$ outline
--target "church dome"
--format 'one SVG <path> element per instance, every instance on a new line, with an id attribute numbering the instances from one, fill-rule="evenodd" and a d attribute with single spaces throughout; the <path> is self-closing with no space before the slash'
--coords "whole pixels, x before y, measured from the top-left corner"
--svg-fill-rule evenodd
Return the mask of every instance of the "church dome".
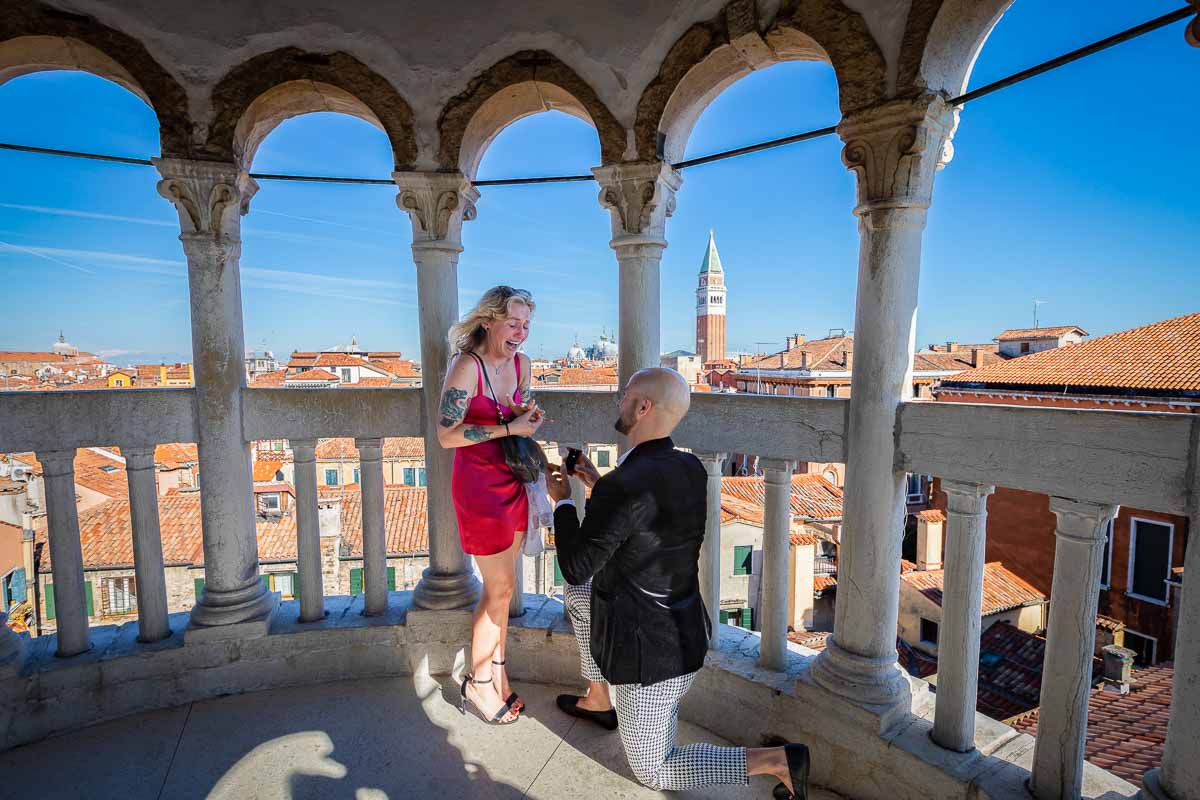
<path id="1" fill-rule="evenodd" d="M 52 352 L 57 355 L 70 356 L 78 355 L 78 349 L 66 341 L 64 336 L 61 331 L 57 341 L 52 347 Z"/>
<path id="2" fill-rule="evenodd" d="M 612 360 L 617 358 L 618 350 L 616 343 L 604 335 L 601 335 L 597 341 L 592 345 L 591 352 L 591 357 L 595 360 Z"/>
<path id="3" fill-rule="evenodd" d="M 578 362 L 582 361 L 587 357 L 585 352 L 579 345 L 577 341 L 568 350 L 566 357 L 569 362 Z"/>

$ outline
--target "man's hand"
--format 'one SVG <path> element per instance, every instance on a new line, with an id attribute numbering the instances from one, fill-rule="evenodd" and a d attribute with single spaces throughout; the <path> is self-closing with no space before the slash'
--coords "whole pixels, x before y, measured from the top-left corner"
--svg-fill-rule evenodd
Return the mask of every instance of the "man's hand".
<path id="1" fill-rule="evenodd" d="M 546 472 L 546 480 L 548 493 L 551 499 L 556 503 L 562 500 L 567 499 L 571 496 L 571 491 L 569 483 L 561 465 L 548 464 Z"/>
<path id="2" fill-rule="evenodd" d="M 573 475 L 582 481 L 587 488 L 592 489 L 601 476 L 597 469 L 589 459 L 585 453 L 581 452 L 575 464 Z"/>

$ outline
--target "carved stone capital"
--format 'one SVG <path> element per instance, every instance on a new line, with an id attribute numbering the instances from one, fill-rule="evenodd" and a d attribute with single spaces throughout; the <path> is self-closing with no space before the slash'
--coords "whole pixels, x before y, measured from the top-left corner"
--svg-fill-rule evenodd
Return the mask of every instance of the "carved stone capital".
<path id="1" fill-rule="evenodd" d="M 594 168 L 593 173 L 600 186 L 599 201 L 602 206 L 610 210 L 614 246 L 632 237 L 642 240 L 653 240 L 665 246 L 665 221 L 675 210 L 675 195 L 682 183 L 682 176 L 667 163 L 660 161 L 629 162 Z"/>
<path id="2" fill-rule="evenodd" d="M 465 176 L 457 172 L 393 172 L 393 178 L 400 190 L 396 200 L 398 208 L 410 215 L 413 229 L 414 245 L 440 243 L 461 249 L 461 224 L 475 218 L 476 214 L 475 202 L 479 199 L 479 193 Z"/>
<path id="3" fill-rule="evenodd" d="M 249 202 L 259 187 L 248 173 L 233 163 L 164 158 L 157 158 L 152 160 L 162 177 L 157 185 L 158 193 L 174 204 L 180 217 L 181 239 L 205 239 L 221 243 L 240 243 L 240 217 L 248 211 Z"/>
<path id="4" fill-rule="evenodd" d="M 890 208 L 927 208 L 930 202 L 934 172 L 948 161 L 954 150 L 946 147 L 957 123 L 957 111 L 948 107 L 939 95 L 927 94 L 914 99 L 892 101 L 844 118 L 837 128 L 844 143 L 843 160 L 847 167 L 856 174 L 858 203 L 855 213 L 861 215 L 874 210 Z"/>

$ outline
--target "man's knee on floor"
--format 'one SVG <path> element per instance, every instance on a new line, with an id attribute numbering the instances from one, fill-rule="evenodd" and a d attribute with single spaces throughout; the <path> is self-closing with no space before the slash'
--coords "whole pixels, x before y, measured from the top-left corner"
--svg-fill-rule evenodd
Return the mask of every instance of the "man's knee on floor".
<path id="1" fill-rule="evenodd" d="M 564 601 L 569 613 L 573 616 L 577 617 L 586 612 L 590 612 L 590 592 L 587 587 L 566 585 L 564 589 Z"/>
<path id="2" fill-rule="evenodd" d="M 636 779 L 646 787 L 656 791 L 661 789 L 661 777 L 663 765 L 635 765 L 631 763 L 630 765 Z"/>

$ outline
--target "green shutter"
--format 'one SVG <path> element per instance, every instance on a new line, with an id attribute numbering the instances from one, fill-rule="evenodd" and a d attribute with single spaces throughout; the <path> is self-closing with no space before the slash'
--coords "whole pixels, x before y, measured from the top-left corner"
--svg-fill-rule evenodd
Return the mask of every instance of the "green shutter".
<path id="1" fill-rule="evenodd" d="M 722 624 L 729 624 L 729 610 L 719 610 L 719 622 Z"/>
<path id="2" fill-rule="evenodd" d="M 749 545 L 734 547 L 734 575 L 750 575 L 752 572 L 752 559 L 753 547 Z"/>
<path id="3" fill-rule="evenodd" d="M 741 614 L 742 621 L 741 626 L 748 630 L 753 630 L 753 608 L 743 608 Z"/>
<path id="4" fill-rule="evenodd" d="M 389 591 L 396 591 L 396 583 L 395 579 L 396 575 L 396 567 L 387 567 L 387 585 Z"/>
<path id="5" fill-rule="evenodd" d="M 56 615 L 55 610 L 55 600 L 53 584 L 47 583 L 45 586 L 45 597 L 46 615 L 48 620 L 54 620 Z"/>
<path id="6" fill-rule="evenodd" d="M 363 582 L 362 578 L 363 570 L 360 568 L 352 568 L 350 571 L 350 591 L 351 595 L 363 594 Z"/>
<path id="7" fill-rule="evenodd" d="M 554 586 L 559 586 L 564 584 L 563 576 L 561 570 L 558 558 L 555 554 L 553 561 L 553 566 Z"/>
<path id="8" fill-rule="evenodd" d="M 87 616 L 90 617 L 94 615 L 93 602 L 93 597 L 92 582 L 88 581 L 85 581 L 85 589 L 86 611 Z"/>
<path id="9" fill-rule="evenodd" d="M 260 575 L 263 585 L 268 591 L 272 590 L 271 584 L 270 575 L 265 573 Z"/>
<path id="10" fill-rule="evenodd" d="M 291 576 L 294 600 L 300 601 L 300 583 L 298 577 L 298 572 L 292 572 Z"/>
<path id="11" fill-rule="evenodd" d="M 194 581 L 195 601 L 199 603 L 205 584 L 205 578 L 195 578 Z"/>

